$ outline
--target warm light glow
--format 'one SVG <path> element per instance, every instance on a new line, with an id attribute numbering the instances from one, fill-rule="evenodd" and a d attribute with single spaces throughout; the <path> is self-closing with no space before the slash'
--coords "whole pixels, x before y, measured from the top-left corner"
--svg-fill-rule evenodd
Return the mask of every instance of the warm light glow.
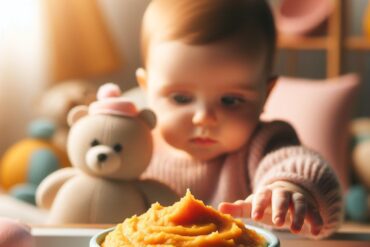
<path id="1" fill-rule="evenodd" d="M 47 74 L 47 69 L 45 65 L 46 52 L 45 45 L 45 37 L 44 27 L 42 22 L 41 1 L 37 0 L 0 0 L 0 117 L 0 131 L 2 138 L 0 145 L 0 155 L 6 148 L 6 147 L 15 141 L 26 136 L 26 126 L 32 116 L 32 107 L 38 94 L 45 83 Z"/>
<path id="2" fill-rule="evenodd" d="M 41 29 L 41 18 L 40 1 L 36 0 L 0 0 L 0 72 L 1 70 L 0 79 L 4 73 L 3 69 L 6 69 L 10 73 L 8 70 L 12 70 L 21 68 L 24 66 L 28 67 L 29 65 L 33 64 L 30 69 L 29 73 L 34 73 L 34 66 L 38 64 L 37 59 L 40 59 L 41 47 L 42 49 L 41 43 L 43 39 Z"/>

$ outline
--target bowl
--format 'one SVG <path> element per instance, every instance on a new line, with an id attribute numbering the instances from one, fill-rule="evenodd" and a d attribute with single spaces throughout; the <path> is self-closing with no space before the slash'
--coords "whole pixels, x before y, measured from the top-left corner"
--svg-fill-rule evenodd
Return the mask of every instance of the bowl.
<path id="1" fill-rule="evenodd" d="M 264 237 L 268 243 L 269 244 L 265 247 L 279 247 L 280 243 L 277 237 L 271 232 L 265 229 L 258 227 L 254 226 L 246 225 L 246 228 L 251 229 L 255 231 Z M 106 235 L 114 229 L 114 227 L 101 231 L 103 232 L 98 233 L 91 238 L 89 247 L 100 247 L 106 236 Z"/>

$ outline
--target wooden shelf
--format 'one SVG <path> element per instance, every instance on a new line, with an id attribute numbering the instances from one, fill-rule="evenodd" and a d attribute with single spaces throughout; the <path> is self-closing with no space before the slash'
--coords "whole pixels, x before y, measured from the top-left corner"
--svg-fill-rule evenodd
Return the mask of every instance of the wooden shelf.
<path id="1" fill-rule="evenodd" d="M 328 47 L 328 38 L 326 37 L 300 37 L 286 36 L 280 35 L 278 38 L 278 47 L 282 49 L 301 50 L 326 50 Z"/>
<path id="2" fill-rule="evenodd" d="M 366 50 L 370 51 L 370 39 L 368 39 L 365 37 L 350 37 L 345 40 L 345 48 L 349 50 L 362 50 L 366 51 Z"/>
<path id="3" fill-rule="evenodd" d="M 322 51 L 326 54 L 326 73 L 328 78 L 340 76 L 343 72 L 343 61 L 346 55 L 346 52 L 351 51 L 370 52 L 370 37 L 362 36 L 354 36 L 348 34 L 348 28 L 346 22 L 350 16 L 348 11 L 349 7 L 348 4 L 350 0 L 332 0 L 334 4 L 334 8 L 332 14 L 328 17 L 326 34 L 322 36 L 311 36 L 304 37 L 290 36 L 279 33 L 277 45 L 278 49 L 287 50 L 289 67 L 292 68 L 289 75 L 294 75 L 294 71 L 296 71 L 297 55 L 297 51 L 313 50 Z"/>
<path id="4" fill-rule="evenodd" d="M 330 44 L 328 37 L 298 37 L 280 36 L 278 40 L 278 48 L 282 49 L 297 50 L 324 50 L 328 49 L 328 44 Z M 359 36 L 357 37 L 352 37 L 346 38 L 344 45 L 345 49 L 350 50 L 357 50 L 370 51 L 370 40 L 365 37 Z"/>

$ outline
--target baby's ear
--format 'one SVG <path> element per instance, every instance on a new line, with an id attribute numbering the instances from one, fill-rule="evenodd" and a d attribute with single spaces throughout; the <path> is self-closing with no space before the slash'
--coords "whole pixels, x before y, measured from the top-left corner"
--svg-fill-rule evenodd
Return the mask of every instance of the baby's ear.
<path id="1" fill-rule="evenodd" d="M 146 90 L 147 86 L 147 74 L 146 70 L 142 68 L 138 68 L 136 71 L 136 78 L 139 85 L 141 89 Z"/>
<path id="2" fill-rule="evenodd" d="M 156 123 L 156 117 L 153 111 L 152 111 L 148 109 L 145 109 L 141 110 L 138 116 L 141 120 L 142 120 L 148 125 L 150 129 L 153 129 L 155 127 Z"/>
<path id="3" fill-rule="evenodd" d="M 71 127 L 76 121 L 83 117 L 87 115 L 88 111 L 88 107 L 84 105 L 80 105 L 73 108 L 69 111 L 67 118 L 68 125 Z"/>

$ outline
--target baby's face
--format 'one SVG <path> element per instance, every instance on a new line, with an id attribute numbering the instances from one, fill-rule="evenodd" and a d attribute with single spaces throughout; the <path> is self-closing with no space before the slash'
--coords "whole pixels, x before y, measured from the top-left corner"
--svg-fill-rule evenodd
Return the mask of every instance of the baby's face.
<path id="1" fill-rule="evenodd" d="M 266 96 L 266 82 L 263 67 L 264 61 L 252 61 L 245 56 L 241 56 L 239 52 L 228 42 L 195 46 L 173 41 L 156 43 L 151 46 L 147 62 L 146 81 L 146 87 L 149 106 L 155 111 L 158 119 L 156 130 L 169 145 L 186 152 L 195 158 L 201 160 L 209 160 L 237 150 L 248 141 L 259 119 L 259 115 L 263 106 Z"/>

